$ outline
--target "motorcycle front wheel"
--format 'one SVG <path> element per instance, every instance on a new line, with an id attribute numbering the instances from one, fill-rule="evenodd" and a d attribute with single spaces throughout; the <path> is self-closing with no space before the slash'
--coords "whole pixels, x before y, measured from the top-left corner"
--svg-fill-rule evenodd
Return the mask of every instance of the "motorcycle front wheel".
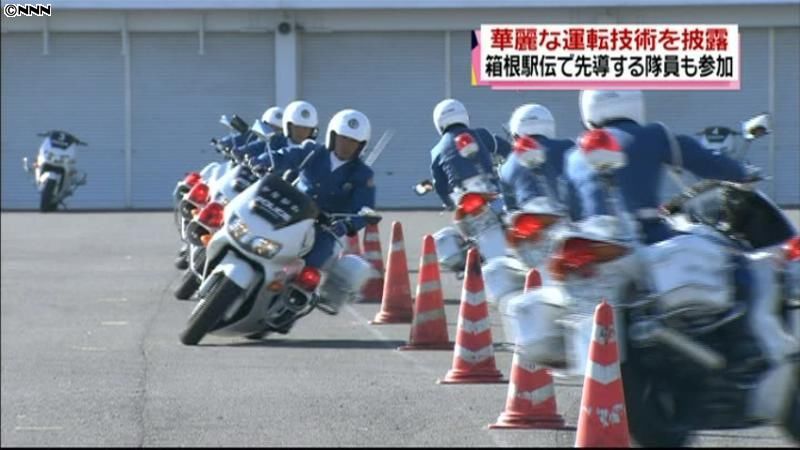
<path id="1" fill-rule="evenodd" d="M 667 401 L 663 396 L 671 393 L 660 390 L 661 385 L 656 379 L 639 368 L 632 360 L 628 359 L 621 367 L 621 371 L 629 429 L 632 438 L 642 447 L 681 447 L 686 445 L 690 438 L 690 431 L 687 427 L 676 424 L 677 414 L 674 402 Z"/>
<path id="2" fill-rule="evenodd" d="M 800 385 L 795 390 L 794 399 L 790 407 L 784 423 L 783 427 L 787 435 L 791 438 L 798 444 L 800 444 Z"/>
<path id="3" fill-rule="evenodd" d="M 57 183 L 54 179 L 47 179 L 41 193 L 40 202 L 40 212 L 48 212 L 56 210 L 57 205 L 55 202 Z"/>
<path id="4" fill-rule="evenodd" d="M 192 271 L 187 269 L 184 272 L 177 288 L 175 289 L 174 294 L 175 298 L 179 300 L 189 300 L 198 288 L 200 287 L 201 281 Z"/>
<path id="5" fill-rule="evenodd" d="M 215 327 L 227 310 L 237 299 L 244 290 L 223 274 L 214 275 L 213 285 L 208 290 L 207 294 L 202 296 L 190 316 L 186 327 L 180 336 L 181 342 L 186 345 L 197 345 L 203 337 Z"/>

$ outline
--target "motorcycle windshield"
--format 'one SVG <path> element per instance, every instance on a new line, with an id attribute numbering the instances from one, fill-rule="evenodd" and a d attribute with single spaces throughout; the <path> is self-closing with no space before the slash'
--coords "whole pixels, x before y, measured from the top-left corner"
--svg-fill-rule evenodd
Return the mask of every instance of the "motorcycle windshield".
<path id="1" fill-rule="evenodd" d="M 67 132 L 58 130 L 50 131 L 47 137 L 50 139 L 50 144 L 54 147 L 61 149 L 65 149 L 80 141 L 73 135 Z"/>
<path id="2" fill-rule="evenodd" d="M 251 205 L 251 210 L 257 215 L 268 221 L 271 225 L 277 229 L 292 225 L 306 219 L 317 220 L 319 209 L 313 200 L 277 175 L 273 174 L 259 181 L 256 197 Z"/>
<path id="3" fill-rule="evenodd" d="M 243 191 L 248 187 L 258 180 L 259 177 L 252 172 L 249 168 L 242 166 L 236 175 L 236 177 L 233 181 L 233 188 L 237 193 L 241 193 Z"/>
<path id="4" fill-rule="evenodd" d="M 688 201 L 684 208 L 690 216 L 700 219 L 705 222 L 714 224 L 725 221 L 729 226 L 729 233 L 745 240 L 755 249 L 761 249 L 780 244 L 794 236 L 797 232 L 794 227 L 785 217 L 781 211 L 760 192 L 740 189 L 728 186 L 719 186 Z"/>

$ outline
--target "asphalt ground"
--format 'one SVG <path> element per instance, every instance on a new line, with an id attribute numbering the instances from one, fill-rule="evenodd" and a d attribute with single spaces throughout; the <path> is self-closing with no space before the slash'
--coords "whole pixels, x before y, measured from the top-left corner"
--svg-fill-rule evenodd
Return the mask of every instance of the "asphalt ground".
<path id="1" fill-rule="evenodd" d="M 435 383 L 452 365 L 452 351 L 399 352 L 394 349 L 408 340 L 409 325 L 368 325 L 380 307 L 376 304 L 352 304 L 333 317 L 317 311 L 299 321 L 289 335 L 258 342 L 209 337 L 196 347 L 182 346 L 177 338 L 194 303 L 174 300 L 172 292 L 181 274 L 171 265 L 179 242 L 171 213 L 2 213 L 1 287 L 2 349 L 2 399 L 0 435 L 3 446 L 526 446 L 574 446 L 582 379 L 556 378 L 557 408 L 572 430 L 487 430 L 504 408 L 508 388 L 506 384 L 442 386 Z M 398 219 L 404 227 L 411 286 L 414 291 L 422 236 L 448 224 L 450 216 L 429 212 L 387 212 L 381 226 L 383 255 L 388 250 L 390 223 Z M 699 432 L 692 445 L 708 447 L 790 447 L 794 445 L 774 426 L 750 429 Z M 450 339 L 455 337 L 461 283 L 449 272 L 442 274 Z M 508 377 L 512 353 L 500 347 L 495 352 L 497 367 Z M 498 317 L 492 316 L 493 337 L 503 336 Z"/>

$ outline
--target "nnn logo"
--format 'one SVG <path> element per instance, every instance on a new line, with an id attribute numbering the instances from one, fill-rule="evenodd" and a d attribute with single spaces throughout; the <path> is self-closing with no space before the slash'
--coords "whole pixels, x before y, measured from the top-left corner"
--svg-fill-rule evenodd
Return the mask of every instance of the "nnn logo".
<path id="1" fill-rule="evenodd" d="M 51 4 L 6 4 L 3 8 L 4 15 L 8 17 L 26 17 L 51 16 Z"/>

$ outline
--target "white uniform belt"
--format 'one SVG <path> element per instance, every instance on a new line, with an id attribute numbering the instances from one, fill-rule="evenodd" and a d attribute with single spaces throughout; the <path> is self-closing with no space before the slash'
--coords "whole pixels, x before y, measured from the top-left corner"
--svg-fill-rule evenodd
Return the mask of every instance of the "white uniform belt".
<path id="1" fill-rule="evenodd" d="M 639 219 L 645 220 L 652 219 L 657 219 L 661 217 L 661 214 L 658 208 L 641 208 L 635 211 L 635 216 Z"/>

